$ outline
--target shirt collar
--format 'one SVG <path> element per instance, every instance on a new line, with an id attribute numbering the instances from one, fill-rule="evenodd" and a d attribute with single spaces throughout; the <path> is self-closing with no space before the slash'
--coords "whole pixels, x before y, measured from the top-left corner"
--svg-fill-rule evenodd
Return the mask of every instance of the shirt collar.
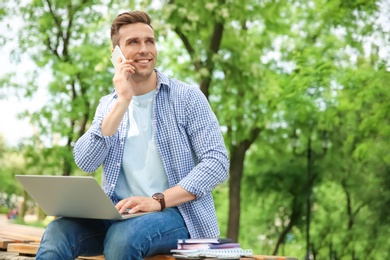
<path id="1" fill-rule="evenodd" d="M 161 86 L 163 85 L 168 86 L 169 86 L 169 78 L 158 70 L 156 68 L 155 70 L 157 74 L 157 90 L 159 91 Z"/>
<path id="2" fill-rule="evenodd" d="M 157 91 L 159 91 L 161 86 L 163 85 L 165 86 L 169 86 L 169 78 L 157 69 L 154 69 L 157 74 Z M 114 88 L 111 93 L 111 94 L 115 95 L 113 97 L 116 99 L 118 97 L 116 92 Z"/>

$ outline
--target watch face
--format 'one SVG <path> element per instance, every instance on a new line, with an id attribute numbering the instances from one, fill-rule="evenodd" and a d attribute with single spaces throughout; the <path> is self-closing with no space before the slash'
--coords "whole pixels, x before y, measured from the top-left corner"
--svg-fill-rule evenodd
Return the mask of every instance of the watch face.
<path id="1" fill-rule="evenodd" d="M 161 204 L 161 209 L 159 210 L 164 210 L 165 208 L 165 202 L 164 195 L 161 193 L 156 193 L 151 197 L 156 200 Z"/>
<path id="2" fill-rule="evenodd" d="M 164 198 L 164 195 L 161 193 L 157 193 L 153 195 L 153 199 L 154 198 L 158 200 L 160 200 Z"/>

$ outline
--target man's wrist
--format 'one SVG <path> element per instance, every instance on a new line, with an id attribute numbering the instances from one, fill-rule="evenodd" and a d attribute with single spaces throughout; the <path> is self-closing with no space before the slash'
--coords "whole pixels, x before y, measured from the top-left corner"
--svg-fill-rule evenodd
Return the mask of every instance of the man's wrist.
<path id="1" fill-rule="evenodd" d="M 116 102 L 118 106 L 123 106 L 127 109 L 132 99 L 132 96 L 125 97 L 123 96 L 119 96 L 119 94 Z"/>
<path id="2" fill-rule="evenodd" d="M 160 203 L 161 208 L 160 211 L 164 210 L 166 206 L 165 203 L 165 199 L 164 194 L 160 193 L 156 193 L 152 195 L 152 198 L 156 200 Z"/>

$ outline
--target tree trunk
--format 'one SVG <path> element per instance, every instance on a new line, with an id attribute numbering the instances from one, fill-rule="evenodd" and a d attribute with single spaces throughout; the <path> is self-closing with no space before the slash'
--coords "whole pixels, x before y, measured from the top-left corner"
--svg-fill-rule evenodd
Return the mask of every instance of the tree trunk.
<path id="1" fill-rule="evenodd" d="M 229 197 L 229 218 L 228 223 L 227 236 L 234 241 L 238 241 L 239 230 L 240 220 L 240 201 L 241 181 L 243 174 L 243 167 L 245 156 L 246 149 L 240 144 L 237 146 L 232 147 L 231 154 L 230 164 Z"/>
<path id="2" fill-rule="evenodd" d="M 306 260 L 310 260 L 311 258 L 310 237 L 310 232 L 311 212 L 311 203 L 312 181 L 313 178 L 312 173 L 312 167 L 313 161 L 312 157 L 311 132 L 310 130 L 308 137 L 307 154 L 307 185 L 306 206 Z"/>
<path id="3" fill-rule="evenodd" d="M 241 182 L 243 174 L 244 167 L 244 163 L 246 151 L 250 148 L 251 144 L 256 140 L 262 129 L 260 128 L 254 128 L 251 133 L 249 138 L 240 142 L 236 145 L 232 145 L 230 151 L 231 156 L 230 159 L 229 196 L 229 215 L 227 232 L 227 236 L 234 241 L 238 241 L 239 234 L 240 218 L 240 202 Z"/>
<path id="4" fill-rule="evenodd" d="M 297 194 L 293 199 L 292 206 L 292 211 L 290 216 L 290 220 L 288 224 L 283 230 L 279 237 L 274 250 L 273 255 L 277 255 L 279 247 L 285 241 L 287 234 L 291 231 L 292 227 L 296 225 L 300 219 L 301 213 L 301 206 L 298 200 Z"/>
<path id="5" fill-rule="evenodd" d="M 72 161 L 73 163 L 72 150 L 71 144 L 72 140 L 71 137 L 68 137 L 68 141 L 66 146 L 65 147 L 65 148 L 67 151 L 68 152 L 63 155 L 63 176 L 70 176 L 72 171 Z"/>
<path id="6" fill-rule="evenodd" d="M 21 204 L 20 209 L 19 215 L 20 219 L 24 221 L 24 218 L 26 214 L 27 208 L 27 206 L 28 194 L 26 190 L 24 190 L 23 193 L 23 200 Z"/>

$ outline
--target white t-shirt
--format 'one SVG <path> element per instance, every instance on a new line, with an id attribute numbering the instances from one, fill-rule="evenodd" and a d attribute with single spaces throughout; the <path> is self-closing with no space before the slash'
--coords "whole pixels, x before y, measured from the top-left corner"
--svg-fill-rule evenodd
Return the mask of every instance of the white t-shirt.
<path id="1" fill-rule="evenodd" d="M 133 96 L 132 100 L 129 106 L 129 127 L 124 150 L 122 167 L 115 190 L 115 194 L 118 199 L 123 199 L 132 196 L 145 196 L 150 197 L 155 193 L 165 191 L 168 187 L 168 183 L 167 176 L 157 149 L 153 135 L 152 122 L 153 104 L 156 90 L 140 96 Z"/>

